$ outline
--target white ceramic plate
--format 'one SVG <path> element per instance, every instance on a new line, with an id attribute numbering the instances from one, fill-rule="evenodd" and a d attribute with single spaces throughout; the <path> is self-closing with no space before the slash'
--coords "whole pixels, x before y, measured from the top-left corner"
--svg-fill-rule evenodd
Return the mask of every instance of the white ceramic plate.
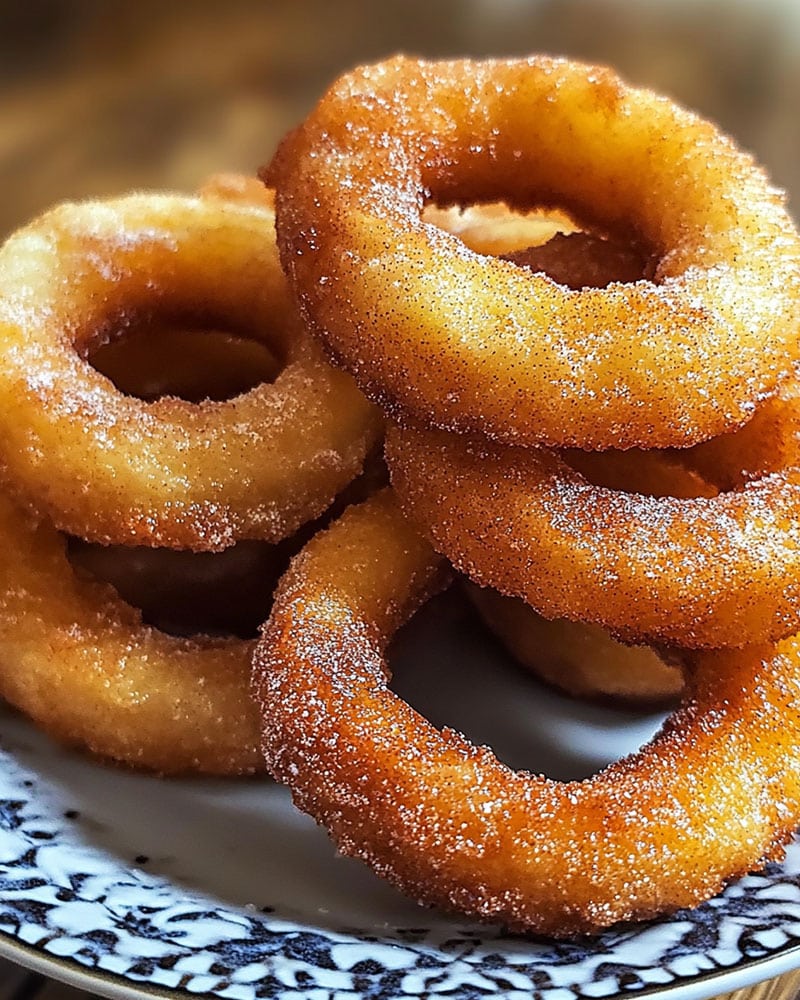
<path id="1" fill-rule="evenodd" d="M 265 779 L 240 782 L 164 781 L 105 768 L 55 746 L 12 712 L 0 715 L 0 953 L 60 979 L 112 996 L 135 997 L 181 990 L 240 1000 L 264 997 L 375 998 L 494 995 L 569 1000 L 668 991 L 672 999 L 695 1000 L 757 982 L 800 965 L 800 844 L 793 845 L 785 863 L 731 885 L 723 895 L 696 910 L 650 924 L 617 928 L 596 939 L 569 943 L 534 941 L 416 907 L 354 861 L 337 858 L 325 834 L 292 808 L 287 792 Z M 411 624 L 397 646 L 395 686 L 434 722 L 458 725 L 474 740 L 491 743 L 505 761 L 563 777 L 584 775 L 645 740 L 660 723 L 656 716 L 641 717 L 573 703 L 541 689 L 504 658 L 455 593 L 433 601 Z"/>

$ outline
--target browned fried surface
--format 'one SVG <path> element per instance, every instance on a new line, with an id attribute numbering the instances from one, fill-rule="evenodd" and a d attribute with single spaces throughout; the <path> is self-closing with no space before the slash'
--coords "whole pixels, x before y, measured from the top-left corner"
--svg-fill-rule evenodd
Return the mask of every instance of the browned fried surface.
<path id="1" fill-rule="evenodd" d="M 534 272 L 542 272 L 552 280 L 574 290 L 585 288 L 605 288 L 616 282 L 634 282 L 642 279 L 649 268 L 646 256 L 633 248 L 630 244 L 615 240 L 603 239 L 584 232 L 570 233 L 557 233 L 543 245 L 513 250 L 502 255 L 503 259 Z"/>
<path id="2" fill-rule="evenodd" d="M 321 512 L 360 469 L 367 452 L 380 433 L 380 420 L 346 374 L 332 370 L 302 330 L 288 297 L 275 249 L 272 212 L 265 205 L 174 195 L 134 195 L 115 201 L 60 206 L 11 238 L 0 253 L 0 348 L 6 361 L 0 370 L 0 408 L 4 414 L 0 458 L 4 478 L 14 491 L 64 530 L 96 541 L 215 550 L 244 537 L 278 541 Z M 168 396 L 148 402 L 126 396 L 82 358 L 94 347 L 153 316 L 192 327 L 218 328 L 263 341 L 285 365 L 277 377 L 232 399 L 194 403 Z"/>
<path id="3" fill-rule="evenodd" d="M 305 549 L 281 585 L 271 619 L 256 655 L 255 690 L 263 715 L 265 751 L 269 768 L 292 788 L 296 803 L 326 826 L 342 852 L 363 858 L 379 873 L 416 898 L 525 930 L 561 935 L 592 931 L 622 919 L 641 918 L 693 904 L 714 894 L 729 879 L 748 870 L 789 837 L 800 816 L 798 765 L 800 653 L 796 639 L 778 646 L 700 656 L 682 704 L 656 738 L 637 753 L 585 781 L 561 783 L 504 767 L 487 748 L 475 748 L 453 731 L 435 729 L 388 689 L 382 652 L 392 632 L 431 588 L 437 573 L 437 560 L 400 515 L 390 494 L 384 494 L 349 512 Z"/>
<path id="4" fill-rule="evenodd" d="M 566 617 L 602 625 L 627 640 L 696 647 L 742 646 L 746 643 L 788 635 L 797 629 L 800 603 L 800 522 L 797 517 L 800 489 L 791 470 L 756 481 L 745 489 L 711 498 L 650 497 L 593 485 L 552 452 L 499 447 L 442 432 L 392 429 L 387 434 L 387 456 L 394 484 L 404 508 L 456 566 L 479 584 L 522 598 L 547 617 Z"/>
<path id="5" fill-rule="evenodd" d="M 551 621 L 542 617 L 521 600 L 504 596 L 490 588 L 480 588 L 467 582 L 465 586 L 470 599 L 484 622 L 517 661 L 541 680 L 571 696 L 626 706 L 649 707 L 674 700 L 683 688 L 683 673 L 675 654 L 664 654 L 649 646 L 631 646 L 620 643 L 598 626 L 560 619 Z"/>
<path id="6" fill-rule="evenodd" d="M 608 70 L 534 56 L 528 60 L 428 63 L 400 58 L 352 71 L 334 84 L 302 126 L 286 137 L 265 176 L 276 185 L 278 238 L 283 266 L 316 331 L 364 389 L 401 418 L 521 444 L 573 445 L 588 448 L 686 446 L 744 423 L 756 403 L 788 373 L 797 350 L 796 330 L 800 319 L 800 241 L 778 195 L 752 160 L 714 127 L 655 94 L 628 87 Z M 518 266 L 468 251 L 458 239 L 420 221 L 424 198 L 443 204 L 505 199 L 520 209 L 556 203 L 602 231 L 637 238 L 657 260 L 653 279 L 574 292 Z"/>
<path id="7" fill-rule="evenodd" d="M 247 692 L 253 642 L 226 638 L 176 638 L 142 623 L 140 612 L 122 601 L 111 587 L 76 574 L 67 559 L 64 538 L 45 522 L 38 523 L 4 497 L 0 497 L 0 535 L 3 539 L 3 585 L 0 589 L 0 694 L 57 739 L 128 765 L 164 773 L 240 774 L 259 770 L 264 766 L 258 750 L 258 718 Z"/>
<path id="8" fill-rule="evenodd" d="M 248 689 L 253 635 L 267 613 L 274 584 L 291 556 L 319 525 L 313 520 L 348 483 L 340 504 L 371 489 L 374 461 L 360 483 L 351 483 L 380 432 L 380 419 L 346 376 L 332 370 L 301 330 L 276 260 L 270 193 L 254 179 L 227 175 L 207 182 L 203 198 L 143 194 L 111 202 L 61 206 L 14 237 L 0 253 L 0 279 L 8 289 L 3 330 L 7 362 L 0 452 L 13 485 L 82 537 L 66 540 L 52 524 L 2 497 L 0 523 L 7 561 L 0 593 L 2 645 L 0 693 L 56 738 L 126 765 L 167 773 L 240 774 L 262 769 Z M 190 550 L 228 547 L 241 534 L 251 539 L 220 553 Z M 88 544 L 85 537 L 126 544 Z"/>

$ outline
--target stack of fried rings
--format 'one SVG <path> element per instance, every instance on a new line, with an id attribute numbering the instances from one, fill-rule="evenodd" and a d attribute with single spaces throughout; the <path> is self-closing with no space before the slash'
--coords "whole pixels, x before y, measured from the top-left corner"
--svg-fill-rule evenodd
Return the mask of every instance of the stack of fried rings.
<path id="1" fill-rule="evenodd" d="M 543 617 L 522 601 L 479 586 L 464 578 L 461 585 L 485 623 L 519 663 L 546 683 L 570 695 L 625 707 L 653 707 L 672 704 L 683 687 L 683 652 L 674 648 L 629 645 L 618 641 L 598 625 Z M 423 217 L 458 235 L 469 248 L 484 255 L 505 256 L 570 288 L 606 287 L 613 281 L 638 280 L 645 266 L 625 245 L 575 232 L 569 220 L 547 213 L 514 213 L 502 204 L 443 210 L 431 205 Z M 627 491 L 658 496 L 712 496 L 719 492 L 698 473 L 676 454 L 639 450 L 598 453 L 572 452 L 572 461 L 596 482 Z"/>
<path id="2" fill-rule="evenodd" d="M 256 656 L 255 680 L 268 767 L 292 788 L 296 802 L 326 826 L 344 853 L 357 855 L 413 897 L 524 930 L 561 935 L 596 931 L 618 920 L 647 917 L 706 899 L 730 879 L 778 856 L 799 822 L 800 644 L 800 587 L 795 386 L 790 380 L 800 308 L 800 243 L 781 201 L 757 167 L 712 127 L 653 94 L 628 88 L 608 71 L 536 58 L 511 62 L 427 64 L 398 59 L 351 73 L 333 86 L 306 122 L 285 141 L 265 175 L 276 184 L 280 258 L 308 322 L 365 391 L 415 427 L 390 427 L 386 451 L 394 489 L 353 510 L 308 545 L 284 579 Z M 513 771 L 448 729 L 440 733 L 388 689 L 384 647 L 399 624 L 442 582 L 443 563 L 430 544 L 473 579 L 524 599 L 545 614 L 596 621 L 627 640 L 672 643 L 695 649 L 680 706 L 649 745 L 586 781 L 561 783 Z M 425 196 L 447 202 L 505 198 L 518 209 L 556 201 L 602 234 L 642 241 L 642 258 L 653 257 L 652 278 L 573 291 L 516 262 L 483 257 L 420 219 Z M 778 390 L 739 439 L 700 445 L 697 457 L 726 491 L 709 496 L 645 496 L 593 483 L 551 447 L 686 447 L 745 423 L 758 400 Z M 742 462 L 742 447 L 777 421 L 785 447 Z"/>
<path id="3" fill-rule="evenodd" d="M 359 472 L 382 427 L 379 417 L 344 373 L 331 369 L 296 320 L 277 259 L 271 199 L 246 187 L 241 191 L 209 190 L 204 197 L 136 195 L 114 201 L 60 206 L 11 238 L 0 253 L 0 339 L 4 361 L 0 374 L 0 458 L 6 491 L 0 498 L 3 573 L 0 591 L 0 693 L 58 739 L 120 762 L 161 772 L 247 773 L 264 767 L 258 748 L 258 721 L 248 691 L 253 640 L 205 637 L 180 638 L 151 627 L 110 587 L 73 570 L 62 531 L 103 543 L 211 551 L 251 537 L 277 543 L 317 516 Z M 97 344 L 155 320 L 190 330 L 217 328 L 265 343 L 283 367 L 275 379 L 222 402 L 191 403 L 169 396 L 148 402 L 126 395 L 84 359 Z"/>

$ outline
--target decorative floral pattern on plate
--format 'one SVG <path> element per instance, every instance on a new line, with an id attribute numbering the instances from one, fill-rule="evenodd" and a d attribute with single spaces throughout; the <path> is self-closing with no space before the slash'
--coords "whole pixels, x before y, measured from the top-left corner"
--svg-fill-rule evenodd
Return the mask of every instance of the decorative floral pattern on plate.
<path id="1" fill-rule="evenodd" d="M 547 1000 L 585 1000 L 685 986 L 709 995 L 740 984 L 723 973 L 741 973 L 748 983 L 758 962 L 764 978 L 800 963 L 800 842 L 792 843 L 785 862 L 732 884 L 722 895 L 695 910 L 653 923 L 615 928 L 596 938 L 571 942 L 533 941 L 414 907 L 353 861 L 335 858 L 327 838 L 292 808 L 285 791 L 267 780 L 234 782 L 169 782 L 113 770 L 59 749 L 10 711 L 0 716 L 0 932 L 61 961 L 115 975 L 127 984 L 184 990 L 238 1000 L 299 997 L 386 998 L 433 996 L 481 997 L 491 994 Z M 493 708 L 479 698 L 458 708 L 458 722 L 474 740 L 491 741 L 513 764 L 533 750 L 521 737 L 532 729 L 560 734 L 546 763 L 550 773 L 595 767 L 646 738 L 659 722 L 570 702 L 531 686 L 530 680 L 507 663 L 493 666 Z M 415 702 L 431 719 L 454 709 L 441 693 L 419 692 L 405 662 L 419 661 L 421 647 L 438 663 L 451 663 L 445 686 L 457 683 L 461 693 L 481 690 L 481 673 L 494 653 L 479 628 L 443 603 L 420 617 L 401 644 L 397 687 L 416 690 Z M 438 628 L 443 615 L 454 628 Z"/>

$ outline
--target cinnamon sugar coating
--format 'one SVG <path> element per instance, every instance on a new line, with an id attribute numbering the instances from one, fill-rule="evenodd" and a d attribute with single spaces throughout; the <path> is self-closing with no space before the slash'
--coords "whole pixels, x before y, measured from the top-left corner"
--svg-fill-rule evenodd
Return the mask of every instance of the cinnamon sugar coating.
<path id="1" fill-rule="evenodd" d="M 100 542 L 219 550 L 242 538 L 281 539 L 321 512 L 361 468 L 365 454 L 380 434 L 380 419 L 346 374 L 331 369 L 296 317 L 277 258 L 272 208 L 245 191 L 237 204 L 218 196 L 132 195 L 115 201 L 60 205 L 11 237 L 0 252 L 0 413 L 0 473 L 10 489 L 63 530 Z M 148 318 L 199 328 L 217 328 L 263 341 L 285 366 L 276 379 L 227 400 L 192 403 L 170 396 L 148 402 L 126 396 L 84 359 L 94 347 L 134 326 L 146 325 Z"/>
<path id="2" fill-rule="evenodd" d="M 545 618 L 522 600 L 504 595 L 492 588 L 481 588 L 465 580 L 465 590 L 481 618 L 516 660 L 541 680 L 571 696 L 629 706 L 650 706 L 673 702 L 682 689 L 684 654 L 673 648 L 632 645 L 620 642 L 599 625 L 561 618 L 552 620 Z M 634 451 L 585 452 L 576 450 L 563 453 L 570 465 L 594 484 L 611 489 L 654 497 L 665 496 L 689 498 L 716 496 L 718 490 L 682 461 L 688 452 Z"/>
<path id="3" fill-rule="evenodd" d="M 400 57 L 352 71 L 335 82 L 305 122 L 285 139 L 264 175 L 276 188 L 277 231 L 282 263 L 308 322 L 364 390 L 403 422 L 487 436 L 507 443 L 607 448 L 687 446 L 742 424 L 788 372 L 797 356 L 800 313 L 800 242 L 782 199 L 757 164 L 714 126 L 656 94 L 628 86 L 609 70 L 536 55 L 519 60 L 427 62 Z M 511 262 L 483 256 L 421 218 L 425 202 L 467 204 L 498 199 L 520 209 L 556 204 L 598 231 L 631 239 L 655 259 L 652 279 L 573 291 Z"/>
<path id="4" fill-rule="evenodd" d="M 546 682 L 577 697 L 653 704 L 676 696 L 683 684 L 679 665 L 683 658 L 677 650 L 622 644 L 597 624 L 560 619 L 546 620 L 522 600 L 467 583 L 466 590 L 484 621 L 518 661 Z M 592 484 L 620 492 L 689 499 L 716 496 L 720 490 L 738 488 L 747 482 L 798 464 L 798 382 L 793 378 L 742 428 L 691 448 L 672 451 L 631 449 L 624 451 L 591 452 L 574 449 L 561 452 L 570 466 Z M 481 253 L 502 253 L 534 271 L 541 271 L 570 288 L 603 287 L 614 280 L 635 280 L 648 266 L 624 245 L 569 231 L 563 220 L 520 216 L 502 205 L 425 213 L 442 227 L 458 234 L 467 245 Z"/>
<path id="5" fill-rule="evenodd" d="M 66 540 L 45 520 L 39 521 L 0 493 L 0 530 L 3 570 L 0 574 L 0 695 L 57 740 L 128 766 L 167 774 L 198 773 L 209 775 L 246 774 L 264 770 L 259 748 L 259 717 L 249 697 L 250 662 L 255 641 L 201 636 L 181 639 L 144 624 L 139 610 L 123 602 L 111 586 L 76 573 L 66 557 Z"/>
<path id="6" fill-rule="evenodd" d="M 254 693 L 262 711 L 264 749 L 269 770 L 292 789 L 295 803 L 327 828 L 342 853 L 364 859 L 374 870 L 417 900 L 503 923 L 516 930 L 563 936 L 592 932 L 620 920 L 644 918 L 697 903 L 715 894 L 727 880 L 760 866 L 765 857 L 777 857 L 800 818 L 800 714 L 800 642 L 795 638 L 776 646 L 698 655 L 682 702 L 660 733 L 642 749 L 585 781 L 559 782 L 506 767 L 485 747 L 475 747 L 450 729 L 439 731 L 388 689 L 389 669 L 382 654 L 394 630 L 440 582 L 441 563 L 401 515 L 390 492 L 350 510 L 326 532 L 312 539 L 280 585 L 274 609 L 254 658 Z"/>
<path id="7" fill-rule="evenodd" d="M 715 497 L 652 497 L 594 485 L 554 451 L 496 446 L 472 437 L 391 427 L 387 433 L 386 453 L 393 485 L 405 510 L 455 566 L 477 583 L 523 599 L 546 617 L 579 620 L 601 625 L 626 641 L 704 648 L 735 647 L 788 635 L 800 628 L 800 484 L 795 467 L 786 469 Z"/>
<path id="8" fill-rule="evenodd" d="M 673 457 L 712 481 L 722 490 L 740 489 L 747 483 L 800 465 L 800 373 L 795 372 L 783 383 L 775 394 L 759 406 L 751 420 L 737 430 L 719 436 L 685 451 L 676 453 Z"/>
<path id="9" fill-rule="evenodd" d="M 482 588 L 466 581 L 465 590 L 482 619 L 517 661 L 546 683 L 574 697 L 632 706 L 652 706 L 673 701 L 683 688 L 684 653 L 673 648 L 632 645 L 618 641 L 599 625 L 561 618 L 549 620 L 520 599 L 507 596 L 491 588 Z M 586 452 L 572 449 L 561 453 L 570 466 L 593 484 L 613 490 L 649 496 L 691 498 L 716 496 L 719 490 L 686 464 L 692 450 L 676 452 L 632 449 L 627 451 Z M 724 464 L 720 459 L 714 467 L 721 476 Z"/>

